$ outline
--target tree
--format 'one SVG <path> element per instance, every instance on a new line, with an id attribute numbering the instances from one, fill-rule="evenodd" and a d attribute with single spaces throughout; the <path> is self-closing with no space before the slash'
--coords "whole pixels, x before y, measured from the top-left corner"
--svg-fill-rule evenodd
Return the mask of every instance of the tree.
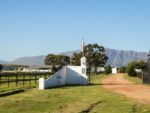
<path id="1" fill-rule="evenodd" d="M 58 72 L 57 71 L 57 69 L 54 64 L 52 67 L 52 73 Z"/>
<path id="2" fill-rule="evenodd" d="M 82 56 L 82 55 L 81 51 L 80 53 L 73 53 L 73 56 L 71 58 L 71 63 L 72 65 L 76 65 L 79 66 L 80 64 L 80 60 Z"/>
<path id="3" fill-rule="evenodd" d="M 57 65 L 58 65 L 62 66 L 67 65 L 70 63 L 70 57 L 64 55 L 60 55 L 48 54 L 45 59 L 45 64 L 48 65 L 54 65 L 52 66 Z"/>
<path id="4" fill-rule="evenodd" d="M 108 59 L 108 58 L 105 54 L 105 48 L 102 46 L 97 45 L 99 44 L 87 44 L 89 45 L 85 45 L 84 48 L 84 54 L 87 59 L 87 64 L 89 68 L 94 67 L 96 74 L 97 72 L 97 67 L 102 66 L 104 66 L 106 63 Z M 75 65 L 80 65 L 80 59 L 83 55 L 83 53 L 81 52 L 79 53 L 74 53 L 74 54 L 71 60 L 71 63 Z"/>
<path id="5" fill-rule="evenodd" d="M 136 75 L 136 71 L 135 73 L 134 66 L 132 65 L 128 65 L 127 70 L 126 70 L 128 75 L 131 76 L 135 77 Z"/>
<path id="6" fill-rule="evenodd" d="M 119 72 L 122 73 L 126 73 L 126 66 L 123 66 L 119 68 Z"/>
<path id="7" fill-rule="evenodd" d="M 109 65 L 105 67 L 105 74 L 107 75 L 112 73 L 112 69 L 110 65 Z"/>
<path id="8" fill-rule="evenodd" d="M 135 71 L 135 69 L 143 69 L 144 68 L 146 63 L 143 61 L 132 61 L 134 62 L 130 62 L 128 65 L 126 70 L 129 76 L 131 76 L 136 77 L 137 75 Z"/>
<path id="9" fill-rule="evenodd" d="M 70 62 L 70 58 L 68 56 L 60 55 L 49 54 L 46 56 L 45 63 L 47 65 L 66 65 Z"/>
<path id="10" fill-rule="evenodd" d="M 144 61 L 139 61 L 139 69 L 144 69 L 145 68 L 146 62 Z"/>

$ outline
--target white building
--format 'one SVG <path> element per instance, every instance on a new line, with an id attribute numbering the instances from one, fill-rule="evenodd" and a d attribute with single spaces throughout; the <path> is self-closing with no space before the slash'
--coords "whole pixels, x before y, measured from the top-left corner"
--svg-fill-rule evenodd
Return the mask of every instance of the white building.
<path id="1" fill-rule="evenodd" d="M 91 67 L 90 73 L 91 71 L 91 73 L 95 72 L 95 70 L 99 73 L 104 73 L 105 69 L 104 67 L 100 67 L 94 68 L 96 67 Z"/>
<path id="2" fill-rule="evenodd" d="M 117 72 L 117 67 L 113 67 L 115 68 L 112 68 L 112 74 L 116 74 Z"/>
<path id="3" fill-rule="evenodd" d="M 23 68 L 22 72 L 52 72 L 52 66 L 48 65 L 44 65 L 46 66 L 32 66 L 24 68 Z"/>
<path id="4" fill-rule="evenodd" d="M 83 57 L 81 59 L 81 66 L 65 66 L 49 78 L 46 80 L 43 79 L 45 78 L 40 78 L 39 81 L 39 89 L 42 90 L 43 90 L 50 87 L 54 87 L 66 85 L 87 85 L 88 83 L 88 78 L 86 74 L 86 59 L 87 58 Z"/>
<path id="5" fill-rule="evenodd" d="M 104 73 L 105 72 L 105 68 L 103 67 L 98 67 L 97 70 L 98 73 Z"/>

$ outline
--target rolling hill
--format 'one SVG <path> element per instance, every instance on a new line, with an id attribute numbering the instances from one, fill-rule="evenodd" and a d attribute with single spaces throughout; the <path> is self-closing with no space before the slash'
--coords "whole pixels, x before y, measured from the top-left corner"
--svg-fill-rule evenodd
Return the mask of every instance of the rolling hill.
<path id="1" fill-rule="evenodd" d="M 45 57 L 44 55 L 39 55 L 41 56 L 37 56 L 23 57 L 19 58 L 11 62 L 8 63 L 13 64 L 26 65 L 35 66 L 44 65 L 44 61 Z"/>
<path id="2" fill-rule="evenodd" d="M 148 57 L 147 58 L 148 53 L 144 52 L 137 52 L 129 50 L 119 50 L 111 49 L 107 48 L 106 51 L 106 55 L 108 56 L 108 60 L 107 64 L 109 64 L 114 67 L 120 67 L 126 65 L 130 62 L 133 61 L 137 61 L 142 60 L 147 61 Z M 61 54 L 66 55 L 71 56 L 74 52 L 78 52 L 80 51 L 75 51 L 73 52 L 65 52 Z"/>
<path id="3" fill-rule="evenodd" d="M 9 62 L 2 60 L 0 60 L 0 64 L 7 64 Z"/>
<path id="4" fill-rule="evenodd" d="M 138 52 L 125 50 L 121 50 L 109 49 L 107 47 L 106 51 L 106 55 L 107 55 L 109 59 L 108 60 L 108 64 L 109 64 L 114 67 L 119 67 L 125 65 L 127 65 L 129 62 L 137 60 L 136 61 L 142 60 L 146 61 L 148 57 L 147 56 L 148 53 L 144 52 Z M 44 55 L 39 55 L 41 56 L 37 56 L 23 57 L 19 58 L 11 62 L 7 62 L 2 60 L 0 60 L 0 63 L 4 64 L 8 63 L 11 64 L 15 64 L 26 65 L 35 66 L 44 65 L 44 61 L 45 57 Z M 79 50 L 75 50 L 77 51 L 74 51 L 64 52 L 60 54 L 71 56 L 74 52 L 79 52 Z"/>

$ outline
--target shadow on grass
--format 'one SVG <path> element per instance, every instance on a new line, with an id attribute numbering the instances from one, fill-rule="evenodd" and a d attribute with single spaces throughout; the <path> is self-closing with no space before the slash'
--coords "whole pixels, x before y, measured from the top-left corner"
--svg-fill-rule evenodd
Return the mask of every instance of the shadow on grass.
<path id="1" fill-rule="evenodd" d="M 100 104 L 106 102 L 104 101 L 97 101 L 97 102 L 92 104 L 87 108 L 83 110 L 80 112 L 78 113 L 90 113 L 93 108 Z"/>
<path id="2" fill-rule="evenodd" d="M 92 83 L 87 86 L 93 86 L 102 85 L 100 86 L 105 85 L 136 85 L 134 84 L 118 84 L 114 83 L 116 84 L 112 83 Z"/>
<path id="3" fill-rule="evenodd" d="M 80 86 L 85 87 L 90 86 L 88 85 L 61 85 L 63 86 L 58 86 L 46 88 L 47 89 L 58 89 L 56 88 L 61 89 L 68 89 L 74 87 L 82 87 Z"/>
<path id="4" fill-rule="evenodd" d="M 58 89 L 56 88 L 61 89 L 59 88 L 64 89 L 68 89 L 74 87 L 84 87 L 97 86 L 103 85 L 104 84 L 96 83 L 91 83 L 87 85 L 77 85 L 79 84 L 75 85 L 65 85 L 52 87 L 46 88 L 47 89 Z"/>
<path id="5" fill-rule="evenodd" d="M 97 86 L 110 85 L 136 85 L 134 84 L 115 84 L 107 83 L 109 84 L 97 83 L 91 83 L 87 85 L 68 85 L 58 86 L 46 88 L 47 89 L 67 89 L 72 88 L 75 87 L 73 88 L 78 87 L 86 87 Z"/>

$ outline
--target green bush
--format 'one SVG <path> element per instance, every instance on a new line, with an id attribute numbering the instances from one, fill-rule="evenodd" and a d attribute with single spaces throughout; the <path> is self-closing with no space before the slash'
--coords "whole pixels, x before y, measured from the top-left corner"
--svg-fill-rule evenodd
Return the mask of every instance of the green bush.
<path id="1" fill-rule="evenodd" d="M 105 67 L 105 74 L 107 75 L 112 73 L 112 70 L 110 65 L 109 65 Z"/>
<path id="2" fill-rule="evenodd" d="M 120 73 L 126 73 L 127 68 L 124 66 L 122 67 L 120 67 L 119 70 Z"/>
<path id="3" fill-rule="evenodd" d="M 127 70 L 127 74 L 130 76 L 136 77 L 137 75 L 134 69 L 134 66 L 132 65 L 130 66 L 128 66 L 126 72 Z"/>
<path id="4" fill-rule="evenodd" d="M 134 61 L 130 63 L 129 63 L 127 67 L 127 70 L 126 71 L 129 76 L 137 77 L 135 76 L 137 76 L 137 72 L 136 74 L 135 69 L 143 69 L 146 63 L 143 61 Z"/>

